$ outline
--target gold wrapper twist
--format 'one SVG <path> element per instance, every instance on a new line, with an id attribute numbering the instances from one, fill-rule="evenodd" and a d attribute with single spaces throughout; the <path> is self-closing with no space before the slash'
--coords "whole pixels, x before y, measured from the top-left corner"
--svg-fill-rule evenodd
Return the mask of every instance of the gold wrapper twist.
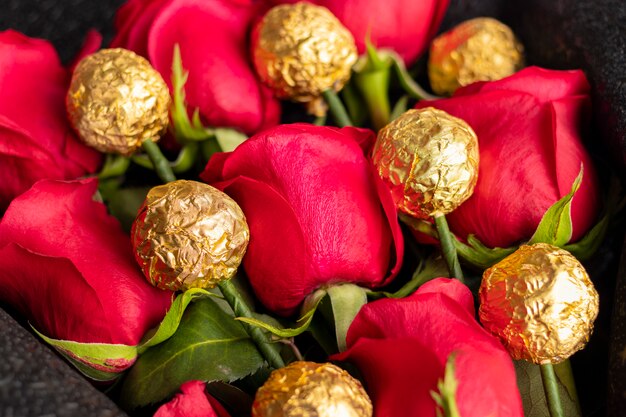
<path id="1" fill-rule="evenodd" d="M 449 213 L 471 196 L 478 177 L 479 154 L 477 138 L 474 132 L 466 122 L 443 111 L 430 107 L 422 109 L 408 111 L 380 130 L 373 152 L 373 161 L 380 176 L 390 189 L 396 206 L 402 211 L 417 218 L 426 218 Z"/>
<path id="2" fill-rule="evenodd" d="M 242 211 L 235 201 L 222 192 L 206 184 L 194 181 L 178 180 L 151 189 L 133 224 L 131 236 L 136 258 L 147 279 L 155 286 L 162 289 L 183 290 L 196 287 L 203 288 L 212 288 L 220 282 L 231 278 L 235 273 L 245 253 L 249 239 L 249 229 Z"/>
<path id="3" fill-rule="evenodd" d="M 257 392 L 252 409 L 252 417 L 370 417 L 373 413 L 372 403 L 359 381 L 355 379 L 342 369 L 330 363 L 320 364 L 309 362 L 301 361 L 292 363 L 286 367 L 273 371 L 269 378 Z"/>
<path id="4" fill-rule="evenodd" d="M 499 337 L 514 359 L 523 359 L 538 364 L 552 364 L 561 362 L 585 346 L 593 329 L 593 323 L 598 313 L 599 297 L 585 270 L 578 260 L 568 252 L 548 244 L 523 245 L 515 252 L 485 271 L 479 292 L 480 302 L 479 314 L 481 322 L 486 329 Z"/>
<path id="5" fill-rule="evenodd" d="M 75 69 L 66 98 L 67 113 L 73 126 L 83 141 L 88 145 L 102 152 L 116 153 L 127 156 L 135 152 L 146 139 L 157 141 L 167 128 L 170 97 L 168 88 L 161 76 L 145 59 L 128 50 L 118 49 L 104 49 L 83 59 Z"/>
<path id="6" fill-rule="evenodd" d="M 501 79 L 511 75 L 522 68 L 524 64 L 523 47 L 509 27 L 493 18 L 476 18 L 464 22 L 434 39 L 431 45 L 428 66 L 428 71 L 431 87 L 436 94 L 443 95 L 451 94 L 458 88 L 479 81 L 489 81 Z"/>
<path id="7" fill-rule="evenodd" d="M 351 70 L 357 59 L 357 50 L 353 36 L 328 9 L 304 2 L 291 5 L 282 5 L 271 8 L 255 28 L 252 39 L 253 60 L 257 72 L 264 83 L 271 87 L 278 98 L 287 98 L 300 102 L 309 102 L 319 98 L 324 91 L 331 89 L 338 92 L 350 78 Z"/>

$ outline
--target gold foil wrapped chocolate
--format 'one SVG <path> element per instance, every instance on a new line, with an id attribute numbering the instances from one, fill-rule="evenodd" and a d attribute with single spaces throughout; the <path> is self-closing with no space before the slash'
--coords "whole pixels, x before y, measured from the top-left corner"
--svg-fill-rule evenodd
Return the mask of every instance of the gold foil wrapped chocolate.
<path id="1" fill-rule="evenodd" d="M 178 180 L 151 189 L 133 224 L 131 236 L 136 258 L 147 279 L 155 286 L 162 289 L 177 290 L 185 290 L 191 288 L 212 288 L 222 281 L 233 277 L 244 256 L 249 240 L 249 231 L 244 214 L 235 201 L 222 192 L 204 183 L 184 180 Z"/>
<path id="2" fill-rule="evenodd" d="M 464 22 L 447 32 L 435 38 L 431 45 L 428 66 L 428 72 L 431 86 L 434 92 L 441 95 L 450 95 L 458 88 L 479 81 L 489 81 L 501 79 L 511 75 L 522 68 L 524 64 L 523 53 L 523 47 L 509 27 L 495 19 L 486 17 L 472 19 Z"/>
<path id="3" fill-rule="evenodd" d="M 479 314 L 481 322 L 486 329 L 499 337 L 514 359 L 523 359 L 538 364 L 559 363 L 585 346 L 593 329 L 593 323 L 598 313 L 599 297 L 585 270 L 578 260 L 568 252 L 548 244 L 523 245 L 515 252 L 485 271 L 479 292 L 480 302 Z"/>
<path id="4" fill-rule="evenodd" d="M 322 92 L 329 89 L 339 91 L 350 78 L 351 70 L 357 59 L 357 50 L 353 36 L 327 8 L 304 2 L 277 6 L 268 11 L 256 27 L 252 39 L 253 60 L 256 70 L 262 80 L 273 89 L 277 97 L 289 99 L 300 102 L 309 102 L 321 96 Z"/>
<path id="5" fill-rule="evenodd" d="M 379 175 L 391 190 L 391 194 L 398 209 L 414 217 L 423 219 L 438 215 L 446 214 L 454 210 L 472 194 L 478 177 L 479 154 L 476 134 L 466 122 L 443 111 L 430 107 L 417 110 L 409 110 L 379 131 L 378 136 L 373 152 L 373 160 Z"/>
<path id="6" fill-rule="evenodd" d="M 373 413 L 372 403 L 359 381 L 355 379 L 342 369 L 330 363 L 321 364 L 310 362 L 301 361 L 291 363 L 286 367 L 273 371 L 269 378 L 261 388 L 257 391 L 252 410 L 252 417 L 371 417 Z"/>
<path id="7" fill-rule="evenodd" d="M 83 141 L 88 145 L 102 152 L 116 153 L 127 156 L 133 153 L 146 139 L 157 141 L 167 128 L 170 97 L 168 88 L 161 76 L 145 59 L 128 50 L 118 48 L 101 50 L 83 59 L 75 69 L 66 98 L 67 113 L 72 124 Z"/>

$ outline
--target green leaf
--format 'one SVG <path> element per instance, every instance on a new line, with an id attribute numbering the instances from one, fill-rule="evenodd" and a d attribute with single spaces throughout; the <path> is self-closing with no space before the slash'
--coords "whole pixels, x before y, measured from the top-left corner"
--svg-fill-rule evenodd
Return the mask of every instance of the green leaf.
<path id="1" fill-rule="evenodd" d="M 431 391 L 431 395 L 437 404 L 438 405 L 437 412 L 437 417 L 460 417 L 460 412 L 459 412 L 455 397 L 458 386 L 458 381 L 455 376 L 454 360 L 456 356 L 454 352 L 449 355 L 446 364 L 444 374 L 444 378 L 439 380 L 437 384 L 438 392 L 434 391 Z"/>
<path id="2" fill-rule="evenodd" d="M 342 284 L 330 286 L 326 290 L 331 302 L 336 332 L 337 344 L 340 352 L 346 351 L 346 335 L 351 324 L 362 306 L 367 303 L 367 291 L 362 287 L 352 284 Z"/>
<path id="3" fill-rule="evenodd" d="M 90 343 L 83 343 L 64 340 L 59 340 L 50 338 L 44 335 L 31 326 L 37 335 L 53 347 L 65 357 L 82 373 L 86 376 L 94 380 L 103 381 L 111 381 L 119 377 L 121 372 L 133 364 L 138 355 L 137 347 L 133 346 L 118 344 Z"/>
<path id="4" fill-rule="evenodd" d="M 518 386 L 523 403 L 524 413 L 525 417 L 545 417 L 550 415 L 544 389 L 539 365 L 532 364 L 526 361 L 521 360 L 519 361 L 514 361 Z M 565 363 L 554 365 L 559 385 L 559 392 L 565 416 L 572 417 L 582 416 L 580 410 L 577 404 L 577 399 L 572 378 L 567 376 L 568 372 L 566 368 L 570 364 Z"/>
<path id="5" fill-rule="evenodd" d="M 143 203 L 151 187 L 129 187 L 127 188 L 121 188 L 111 192 L 108 198 L 108 207 L 111 214 L 119 220 L 124 230 L 129 232 L 136 217 L 139 209 Z"/>
<path id="6" fill-rule="evenodd" d="M 137 361 L 125 379 L 122 389 L 121 402 L 129 408 L 134 408 L 163 400 L 175 393 L 179 386 L 186 381 L 195 380 L 232 382 L 254 372 L 265 364 L 264 360 L 242 326 L 223 310 L 209 297 L 198 300 L 188 307 L 175 334 L 166 341 L 147 350 Z"/>
<path id="7" fill-rule="evenodd" d="M 541 243 L 546 243 L 561 247 L 568 243 L 572 236 L 571 203 L 576 191 L 579 189 L 583 176 L 583 167 L 582 164 L 579 173 L 572 185 L 570 192 L 551 206 L 543 216 L 535 232 L 529 241 L 528 244 Z"/>

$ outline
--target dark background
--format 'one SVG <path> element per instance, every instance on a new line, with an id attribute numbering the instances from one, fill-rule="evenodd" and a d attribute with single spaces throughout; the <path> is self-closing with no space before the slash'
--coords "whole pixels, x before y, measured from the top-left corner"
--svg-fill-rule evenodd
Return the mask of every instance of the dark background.
<path id="1" fill-rule="evenodd" d="M 451 0 L 450 8 L 442 26 L 442 31 L 465 19 L 483 15 L 496 17 L 510 25 L 525 44 L 527 63 L 557 69 L 583 68 L 592 86 L 594 133 L 587 138 L 589 146 L 606 178 L 614 171 L 624 180 L 626 171 L 626 0 L 579 1 L 575 0 Z M 55 410 L 57 415 L 119 415 L 119 410 L 62 363 L 49 350 L 38 343 L 0 309 L 0 414 L 27 415 L 45 414 Z M 601 311 L 592 340 L 587 348 L 572 358 L 584 416 L 626 416 L 626 363 L 620 354 L 626 351 L 626 283 L 624 269 L 618 271 L 624 232 L 623 225 L 613 229 L 606 244 L 587 266 L 601 294 Z M 64 62 L 69 62 L 80 47 L 88 29 L 95 28 L 105 35 L 105 44 L 111 38 L 114 12 L 123 0 L 0 0 L 0 30 L 12 28 L 31 36 L 44 38 L 53 42 Z M 10 60 L 11 56 L 0 56 L 0 60 Z"/>

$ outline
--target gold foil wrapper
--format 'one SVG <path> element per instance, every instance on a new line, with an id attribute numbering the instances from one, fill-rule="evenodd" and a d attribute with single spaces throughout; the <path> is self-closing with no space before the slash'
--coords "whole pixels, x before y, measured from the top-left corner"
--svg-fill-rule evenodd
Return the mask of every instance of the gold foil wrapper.
<path id="1" fill-rule="evenodd" d="M 350 78 L 351 70 L 357 59 L 357 50 L 353 36 L 328 9 L 304 2 L 294 4 L 276 6 L 267 13 L 256 27 L 253 36 L 252 45 L 254 65 L 261 79 L 274 90 L 276 96 L 300 102 L 308 102 L 320 96 L 323 91 L 330 89 L 339 91 Z"/>
<path id="2" fill-rule="evenodd" d="M 88 145 L 102 152 L 115 153 L 128 156 L 141 146 L 142 142 L 149 139 L 157 141 L 167 128 L 170 97 L 168 88 L 161 76 L 145 59 L 128 50 L 118 48 L 101 50 L 83 59 L 75 69 L 66 99 L 66 105 L 69 119 L 82 140 Z"/>
<path id="3" fill-rule="evenodd" d="M 257 392 L 252 409 L 252 417 L 371 417 L 373 413 L 372 403 L 360 382 L 338 367 L 329 363 L 321 364 L 301 361 L 291 363 L 286 367 L 273 371 L 269 378 Z"/>
<path id="4" fill-rule="evenodd" d="M 593 323 L 598 313 L 599 297 L 585 270 L 578 260 L 568 252 L 551 245 L 540 243 L 522 246 L 515 252 L 485 271 L 479 292 L 480 302 L 479 314 L 481 322 L 486 329 L 499 337 L 514 359 L 523 359 L 538 364 L 559 363 L 584 347 L 593 329 Z"/>
<path id="5" fill-rule="evenodd" d="M 151 189 L 132 227 L 131 236 L 136 258 L 147 279 L 155 286 L 162 289 L 177 290 L 185 290 L 191 288 L 212 288 L 222 281 L 233 277 L 244 256 L 249 240 L 249 229 L 244 215 L 237 203 L 224 193 L 206 184 L 194 181 L 178 180 Z"/>
<path id="6" fill-rule="evenodd" d="M 451 30 L 434 39 L 431 45 L 428 66 L 428 72 L 431 86 L 434 92 L 441 95 L 450 95 L 458 88 L 479 81 L 491 81 L 501 79 L 511 75 L 522 68 L 524 64 L 523 47 L 509 27 L 495 19 L 486 17 L 472 19 L 462 23 Z"/>
<path id="7" fill-rule="evenodd" d="M 380 130 L 373 152 L 373 161 L 380 176 L 390 189 L 395 203 L 398 209 L 414 217 L 423 219 L 451 212 L 472 195 L 477 180 L 479 161 L 479 152 L 476 134 L 466 122 L 443 111 L 430 107 L 417 110 L 410 110 Z"/>

